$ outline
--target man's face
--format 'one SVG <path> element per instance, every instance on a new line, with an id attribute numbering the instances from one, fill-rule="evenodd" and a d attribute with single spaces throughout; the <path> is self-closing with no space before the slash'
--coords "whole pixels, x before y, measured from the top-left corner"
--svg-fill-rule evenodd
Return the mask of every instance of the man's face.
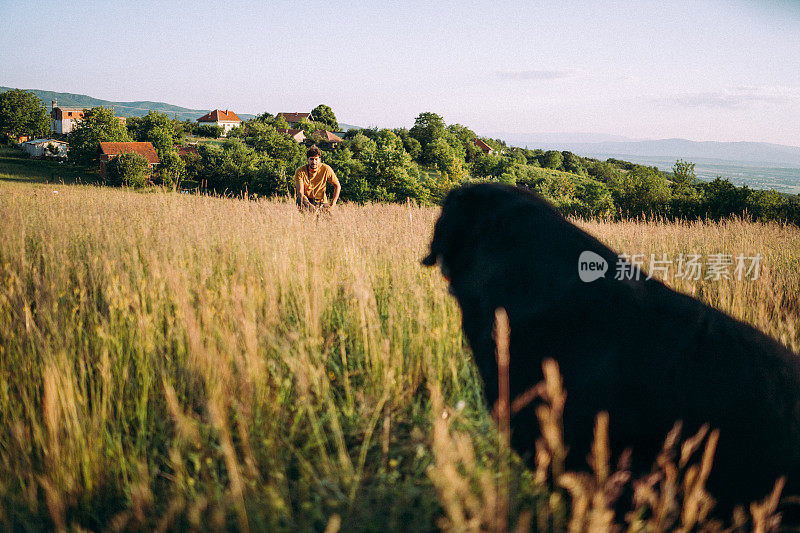
<path id="1" fill-rule="evenodd" d="M 320 167 L 321 161 L 321 157 L 319 156 L 312 156 L 314 157 L 309 157 L 307 160 L 308 165 L 311 169 L 315 171 Z"/>

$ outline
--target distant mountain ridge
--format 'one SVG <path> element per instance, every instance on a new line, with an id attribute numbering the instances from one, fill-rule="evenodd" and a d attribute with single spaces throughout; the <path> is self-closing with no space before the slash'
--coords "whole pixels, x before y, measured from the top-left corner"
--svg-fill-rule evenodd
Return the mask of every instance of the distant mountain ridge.
<path id="1" fill-rule="evenodd" d="M 575 140 L 569 140 L 568 134 L 559 134 L 556 140 L 556 134 L 537 135 L 509 134 L 504 138 L 507 142 L 532 148 L 550 149 L 573 152 L 579 155 L 592 156 L 614 154 L 644 157 L 660 157 L 690 160 L 701 159 L 733 162 L 763 166 L 800 168 L 800 147 L 760 142 L 744 142 L 693 141 L 678 138 L 654 140 L 606 140 L 598 142 L 582 142 Z"/>

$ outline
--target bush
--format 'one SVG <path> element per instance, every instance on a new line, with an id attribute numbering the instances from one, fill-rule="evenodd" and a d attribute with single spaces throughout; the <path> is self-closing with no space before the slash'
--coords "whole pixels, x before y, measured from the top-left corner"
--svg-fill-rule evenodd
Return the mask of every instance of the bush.
<path id="1" fill-rule="evenodd" d="M 214 125 L 206 124 L 208 125 L 202 125 L 197 127 L 195 131 L 197 135 L 202 137 L 219 138 L 221 137 L 224 128 Z"/>
<path id="2" fill-rule="evenodd" d="M 148 184 L 151 173 L 151 170 L 147 160 L 139 154 L 130 152 L 121 154 L 106 164 L 106 168 L 108 179 L 108 183 L 112 185 L 121 185 L 136 188 L 142 187 Z"/>
<path id="3" fill-rule="evenodd" d="M 157 174 L 160 179 L 162 185 L 175 189 L 186 176 L 186 164 L 175 151 L 165 153 L 162 157 Z"/>
<path id="4" fill-rule="evenodd" d="M 623 216 L 632 216 L 665 214 L 671 197 L 671 192 L 665 178 L 655 168 L 638 166 L 623 175 L 613 178 L 608 184 L 615 203 L 619 210 L 619 214 Z"/>
<path id="5" fill-rule="evenodd" d="M 730 180 L 718 177 L 711 182 L 703 184 L 704 190 L 705 206 L 706 216 L 716 219 L 727 217 L 733 215 L 742 216 L 748 208 L 748 200 L 751 190 L 746 186 L 739 188 L 730 182 Z"/>

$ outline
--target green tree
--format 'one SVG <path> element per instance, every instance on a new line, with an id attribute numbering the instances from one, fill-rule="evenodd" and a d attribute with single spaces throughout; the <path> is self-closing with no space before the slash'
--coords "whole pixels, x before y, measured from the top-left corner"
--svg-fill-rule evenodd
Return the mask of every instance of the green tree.
<path id="1" fill-rule="evenodd" d="M 408 133 L 413 137 L 420 142 L 423 153 L 428 144 L 441 137 L 444 133 L 446 129 L 445 123 L 441 116 L 435 113 L 429 112 L 423 112 L 416 117 L 415 124 Z"/>
<path id="2" fill-rule="evenodd" d="M 361 158 L 362 154 L 375 152 L 377 149 L 377 143 L 368 137 L 363 133 L 360 130 L 353 138 L 349 140 L 347 146 L 357 157 Z"/>
<path id="3" fill-rule="evenodd" d="M 670 209 L 672 216 L 680 218 L 695 218 L 703 214 L 701 209 L 702 195 L 698 187 L 694 185 L 696 178 L 694 170 L 695 164 L 678 159 L 673 167 L 673 173 L 671 186 L 672 192 L 672 197 L 670 201 Z"/>
<path id="4" fill-rule="evenodd" d="M 290 129 L 290 125 L 289 124 L 283 116 L 277 116 L 279 117 L 274 117 L 274 118 L 271 123 L 274 128 L 279 129 Z"/>
<path id="5" fill-rule="evenodd" d="M 181 121 L 176 120 L 176 121 L 184 136 L 185 135 L 193 134 L 197 126 L 197 122 L 192 121 L 188 119 Z"/>
<path id="6" fill-rule="evenodd" d="M 579 175 L 586 176 L 587 172 L 583 164 L 582 158 L 568 151 L 561 152 L 562 158 L 562 168 L 567 172 Z"/>
<path id="7" fill-rule="evenodd" d="M 473 163 L 471 168 L 473 176 L 482 177 L 487 177 L 500 178 L 503 174 L 508 173 L 511 169 L 513 162 L 510 158 L 492 154 L 487 154 L 479 156 Z"/>
<path id="8" fill-rule="evenodd" d="M 297 129 L 301 129 L 307 137 L 311 137 L 315 132 L 327 129 L 327 125 L 323 123 L 309 120 L 305 119 L 301 119 L 297 126 Z"/>
<path id="9" fill-rule="evenodd" d="M 160 162 L 157 173 L 162 185 L 169 187 L 175 190 L 179 187 L 180 183 L 186 176 L 186 165 L 182 158 L 174 151 L 169 151 L 160 156 Z"/>
<path id="10" fill-rule="evenodd" d="M 69 135 L 69 159 L 78 163 L 86 165 L 96 163 L 99 158 L 98 150 L 100 142 L 130 142 L 131 140 L 126 128 L 114 114 L 112 109 L 103 107 L 94 107 L 85 112 L 83 121 L 79 122 Z"/>
<path id="11" fill-rule="evenodd" d="M 800 220 L 800 205 L 792 201 L 774 190 L 760 190 L 756 191 L 752 191 L 748 199 L 748 211 L 754 219 L 764 221 L 773 220 L 798 224 Z"/>
<path id="12" fill-rule="evenodd" d="M 404 128 L 396 128 L 398 129 L 391 130 L 402 140 L 404 148 L 409 154 L 413 160 L 417 161 L 423 150 L 419 141 L 411 136 L 408 129 Z"/>
<path id="13" fill-rule="evenodd" d="M 449 143 L 460 150 L 458 151 L 464 154 L 464 158 L 468 161 L 472 161 L 483 152 L 475 145 L 474 140 L 478 137 L 474 132 L 465 126 L 458 124 L 447 125 L 446 130 L 450 135 Z"/>
<path id="14" fill-rule="evenodd" d="M 127 152 L 119 155 L 111 160 L 106 166 L 108 183 L 112 185 L 120 185 L 137 188 L 147 185 L 151 174 L 151 170 L 147 160 L 142 155 L 131 152 Z"/>
<path id="15" fill-rule="evenodd" d="M 395 134 L 392 130 L 386 129 L 381 129 L 374 139 L 378 148 L 397 151 L 401 152 L 404 151 L 404 144 L 400 137 Z"/>
<path id="16" fill-rule="evenodd" d="M 231 191 L 242 191 L 246 189 L 252 191 L 251 183 L 256 177 L 260 167 L 264 162 L 265 156 L 261 156 L 237 139 L 228 139 L 219 147 L 211 145 L 202 145 L 199 149 L 201 157 L 201 170 L 198 174 L 198 179 L 205 180 L 209 187 L 220 193 L 226 190 Z"/>
<path id="17" fill-rule="evenodd" d="M 637 166 L 634 169 L 614 179 L 608 184 L 615 203 L 618 207 L 621 215 L 634 216 L 664 213 L 670 200 L 670 189 L 665 179 L 657 169 L 651 167 Z"/>
<path id="18" fill-rule="evenodd" d="M 147 115 L 140 117 L 132 117 L 127 120 L 127 128 L 130 134 L 135 141 L 144 142 L 151 142 L 161 159 L 168 152 L 174 151 L 175 144 L 180 144 L 183 140 L 183 130 L 181 126 L 163 113 L 154 111 L 150 111 Z"/>
<path id="19" fill-rule="evenodd" d="M 710 217 L 715 219 L 727 217 L 734 215 L 742 215 L 748 208 L 748 201 L 752 191 L 747 186 L 737 187 L 727 179 L 717 178 L 711 182 L 703 184 L 705 214 Z"/>
<path id="20" fill-rule="evenodd" d="M 246 132 L 244 126 L 234 126 L 229 130 L 225 136 L 228 138 L 242 138 L 242 139 L 246 137 Z"/>
<path id="21" fill-rule="evenodd" d="M 676 188 L 680 189 L 691 185 L 696 180 L 695 169 L 695 164 L 680 159 L 676 161 L 673 167 L 673 176 L 672 180 Z"/>
<path id="22" fill-rule="evenodd" d="M 540 158 L 540 163 L 542 168 L 556 169 L 556 170 L 561 168 L 563 164 L 563 156 L 561 152 L 553 150 L 549 150 L 543 154 Z"/>
<path id="23" fill-rule="evenodd" d="M 214 124 L 205 124 L 197 127 L 195 131 L 198 136 L 204 137 L 208 137 L 216 139 L 221 137 L 223 132 L 223 128 Z"/>
<path id="24" fill-rule="evenodd" d="M 249 125 L 249 134 L 246 138 L 247 145 L 253 147 L 257 152 L 266 153 L 270 158 L 286 161 L 295 161 L 301 153 L 301 149 L 300 145 L 283 133 L 279 133 L 275 128 L 268 124 L 263 122 L 257 122 Z"/>
<path id="25" fill-rule="evenodd" d="M 0 94 L 0 135 L 15 139 L 21 136 L 40 137 L 47 135 L 50 129 L 50 118 L 42 101 L 32 93 L 17 88 Z"/>
<path id="26" fill-rule="evenodd" d="M 339 125 L 333 111 L 328 105 L 320 104 L 312 110 L 310 117 L 311 121 L 317 122 L 323 124 L 325 129 L 332 131 L 339 131 Z"/>
<path id="27" fill-rule="evenodd" d="M 620 176 L 620 170 L 609 162 L 593 161 L 588 168 L 588 174 L 599 181 L 606 183 Z"/>
<path id="28" fill-rule="evenodd" d="M 596 180 L 590 179 L 585 179 L 579 184 L 578 197 L 586 208 L 582 211 L 580 210 L 575 213 L 580 216 L 601 217 L 612 216 L 616 210 L 611 192 L 605 184 Z"/>
<path id="29" fill-rule="evenodd" d="M 271 113 L 265 111 L 265 112 L 262 113 L 256 116 L 254 120 L 256 121 L 268 123 L 272 122 L 275 118 L 275 116 Z"/>
<path id="30" fill-rule="evenodd" d="M 443 139 L 453 148 L 456 157 L 460 159 L 462 163 L 466 160 L 467 152 L 465 146 L 457 136 L 449 129 L 445 129 L 441 137 Z"/>
<path id="31" fill-rule="evenodd" d="M 458 155 L 457 151 L 441 137 L 428 144 L 425 151 L 426 159 L 429 163 L 442 173 L 446 174 L 447 178 L 451 180 L 457 180 L 462 177 L 463 169 L 463 158 Z"/>

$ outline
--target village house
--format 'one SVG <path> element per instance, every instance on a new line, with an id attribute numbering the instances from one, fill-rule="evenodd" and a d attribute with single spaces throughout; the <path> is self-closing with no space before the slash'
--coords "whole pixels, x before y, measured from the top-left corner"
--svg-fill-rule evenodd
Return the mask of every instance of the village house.
<path id="1" fill-rule="evenodd" d="M 333 133 L 329 131 L 325 130 L 317 130 L 308 136 L 308 140 L 315 143 L 320 144 L 326 144 L 334 147 L 343 141 L 340 137 Z"/>
<path id="2" fill-rule="evenodd" d="M 481 139 L 474 139 L 473 142 L 484 154 L 491 155 L 497 153 L 493 148 Z"/>
<path id="3" fill-rule="evenodd" d="M 297 127 L 301 121 L 306 120 L 310 120 L 311 113 L 287 113 L 281 112 L 277 114 L 277 117 L 281 117 L 284 118 L 290 127 Z"/>
<path id="4" fill-rule="evenodd" d="M 180 146 L 175 147 L 179 156 L 182 158 L 193 156 L 199 156 L 199 150 L 196 144 L 191 144 Z"/>
<path id="5" fill-rule="evenodd" d="M 107 177 L 106 170 L 107 163 L 119 155 L 125 153 L 136 153 L 144 157 L 148 162 L 151 171 L 154 166 L 161 163 L 156 151 L 151 142 L 101 142 L 99 150 L 100 154 L 100 165 L 101 175 L 104 179 Z"/>
<path id="6" fill-rule="evenodd" d="M 54 134 L 65 135 L 72 131 L 76 125 L 84 119 L 84 108 L 78 108 L 59 107 L 54 99 L 52 102 L 52 109 L 50 114 L 51 118 L 51 130 Z"/>
<path id="7" fill-rule="evenodd" d="M 288 135 L 291 139 L 298 143 L 303 143 L 306 139 L 304 131 L 300 129 L 292 129 L 276 128 L 277 132 Z"/>
<path id="8" fill-rule="evenodd" d="M 216 109 L 196 120 L 201 125 L 215 125 L 223 129 L 222 134 L 224 137 L 232 128 L 241 126 L 242 120 L 233 111 Z"/>
<path id="9" fill-rule="evenodd" d="M 20 145 L 22 149 L 32 157 L 37 158 L 50 157 L 67 159 L 68 143 L 66 142 L 54 139 L 36 139 L 30 141 L 24 142 Z"/>

